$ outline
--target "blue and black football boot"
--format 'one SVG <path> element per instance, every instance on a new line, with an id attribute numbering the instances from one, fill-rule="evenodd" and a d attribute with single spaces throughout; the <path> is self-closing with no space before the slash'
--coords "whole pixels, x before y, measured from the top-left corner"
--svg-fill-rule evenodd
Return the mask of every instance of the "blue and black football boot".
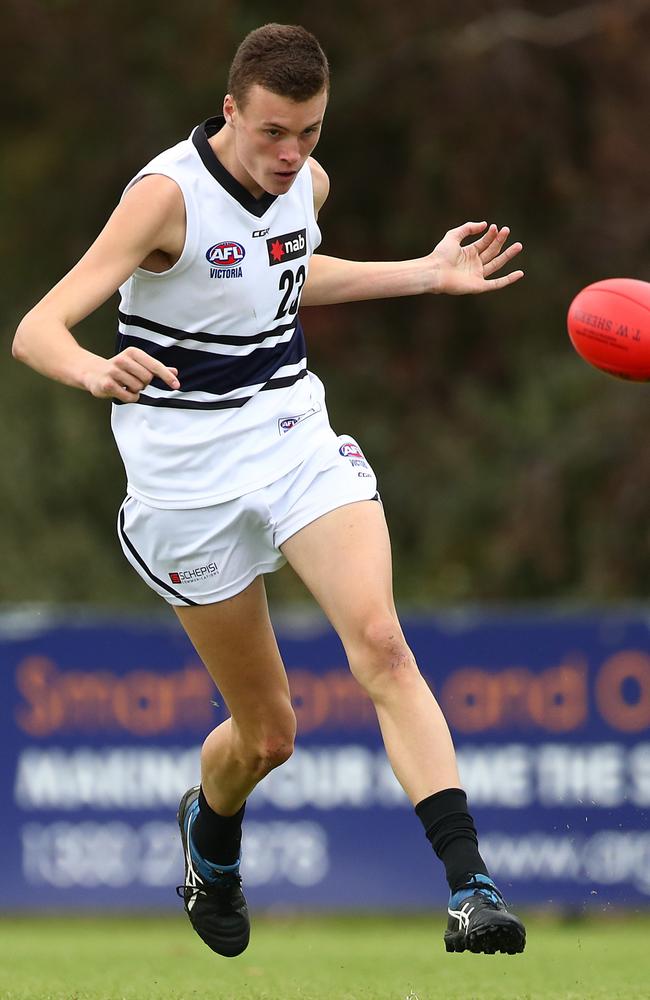
<path id="1" fill-rule="evenodd" d="M 199 786 L 187 790 L 181 800 L 177 816 L 179 824 L 184 854 L 185 874 L 184 884 L 177 887 L 177 893 L 184 901 L 184 908 L 195 931 L 212 950 L 223 956 L 233 957 L 242 953 L 249 943 L 250 923 L 246 901 L 241 888 L 241 878 L 239 874 L 239 862 L 229 866 L 220 866 L 200 857 L 192 841 L 192 826 L 198 814 L 198 802 Z"/>
<path id="2" fill-rule="evenodd" d="M 476 874 L 464 885 L 451 895 L 448 908 L 448 926 L 443 938 L 447 952 L 465 952 L 492 954 L 496 952 L 511 954 L 522 953 L 525 947 L 526 935 L 524 925 L 516 916 L 508 911 L 503 897 L 491 879 L 484 874 Z"/>

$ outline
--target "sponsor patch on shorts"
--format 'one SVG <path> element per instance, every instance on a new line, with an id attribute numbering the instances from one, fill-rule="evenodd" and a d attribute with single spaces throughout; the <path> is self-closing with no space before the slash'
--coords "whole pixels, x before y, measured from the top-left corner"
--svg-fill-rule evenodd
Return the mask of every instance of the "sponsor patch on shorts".
<path id="1" fill-rule="evenodd" d="M 317 405 L 302 413 L 297 415 L 288 416 L 278 419 L 278 428 L 281 435 L 286 433 L 299 423 L 320 411 L 321 407 Z"/>
<path id="2" fill-rule="evenodd" d="M 216 562 L 212 561 L 208 563 L 186 570 L 180 569 L 176 571 L 169 572 L 170 581 L 175 585 L 179 585 L 197 582 L 215 576 L 219 574 L 219 569 Z"/>
<path id="3" fill-rule="evenodd" d="M 374 474 L 364 456 L 359 446 L 355 441 L 351 440 L 343 440 L 339 447 L 339 452 L 343 457 L 347 459 L 359 478 L 372 478 Z"/>
<path id="4" fill-rule="evenodd" d="M 347 441 L 340 444 L 339 451 L 342 456 L 351 459 L 364 459 L 363 453 L 356 442 L 352 441 Z"/>

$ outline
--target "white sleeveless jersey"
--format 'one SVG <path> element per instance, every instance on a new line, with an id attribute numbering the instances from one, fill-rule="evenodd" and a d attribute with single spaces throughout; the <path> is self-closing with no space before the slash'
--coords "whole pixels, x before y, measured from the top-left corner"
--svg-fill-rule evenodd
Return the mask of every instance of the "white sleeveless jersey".
<path id="1" fill-rule="evenodd" d="M 321 240 L 315 219 L 310 168 L 305 163 L 287 194 L 256 199 L 225 170 L 207 140 L 223 126 L 223 118 L 214 118 L 193 130 L 189 138 L 157 156 L 131 181 L 126 190 L 148 173 L 172 177 L 183 194 L 186 212 L 186 241 L 179 261 L 167 271 L 157 275 L 139 268 L 122 286 L 117 353 L 133 345 L 179 371 L 180 390 L 173 391 L 157 378 L 140 395 L 138 403 L 113 405 L 112 428 L 128 475 L 128 493 L 151 507 L 188 508 L 211 505 L 263 487 L 296 466 L 333 431 L 329 428 L 322 383 L 307 370 L 306 347 L 297 310 L 311 255 Z"/>

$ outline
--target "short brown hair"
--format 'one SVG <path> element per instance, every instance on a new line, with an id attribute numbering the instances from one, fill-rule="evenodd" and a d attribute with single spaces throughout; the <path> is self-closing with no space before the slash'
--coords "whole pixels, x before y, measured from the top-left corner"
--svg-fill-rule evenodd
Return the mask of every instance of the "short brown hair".
<path id="1" fill-rule="evenodd" d="M 305 101 L 317 95 L 324 89 L 329 89 L 329 68 L 327 59 L 317 39 L 302 26 L 271 23 L 251 31 L 241 43 L 231 65 L 228 80 L 228 91 L 241 107 L 251 86 L 257 84 L 278 95 L 296 101 Z"/>

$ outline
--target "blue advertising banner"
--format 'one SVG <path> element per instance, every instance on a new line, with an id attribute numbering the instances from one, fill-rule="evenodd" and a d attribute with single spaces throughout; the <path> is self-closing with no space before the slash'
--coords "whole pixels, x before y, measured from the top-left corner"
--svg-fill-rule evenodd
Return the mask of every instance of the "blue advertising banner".
<path id="1" fill-rule="evenodd" d="M 619 613 L 584 615 L 458 613 L 405 621 L 405 631 L 421 668 L 448 718 L 486 861 L 512 904 L 554 904 L 571 907 L 646 906 L 650 901 L 650 636 L 645 617 Z M 217 691 L 174 618 L 151 621 L 48 618 L 46 614 L 7 615 L 0 620 L 0 791 L 5 807 L 0 832 L 0 904 L 1 908 L 139 908 L 180 906 L 172 888 L 182 880 L 182 859 L 175 813 L 181 794 L 197 781 L 202 738 L 227 714 Z M 277 620 L 277 629 L 300 729 L 295 755 L 256 789 L 247 808 L 242 869 L 252 905 L 267 908 L 430 908 L 445 904 L 446 888 L 441 868 L 385 758 L 372 705 L 349 673 L 339 640 L 322 621 Z"/>

